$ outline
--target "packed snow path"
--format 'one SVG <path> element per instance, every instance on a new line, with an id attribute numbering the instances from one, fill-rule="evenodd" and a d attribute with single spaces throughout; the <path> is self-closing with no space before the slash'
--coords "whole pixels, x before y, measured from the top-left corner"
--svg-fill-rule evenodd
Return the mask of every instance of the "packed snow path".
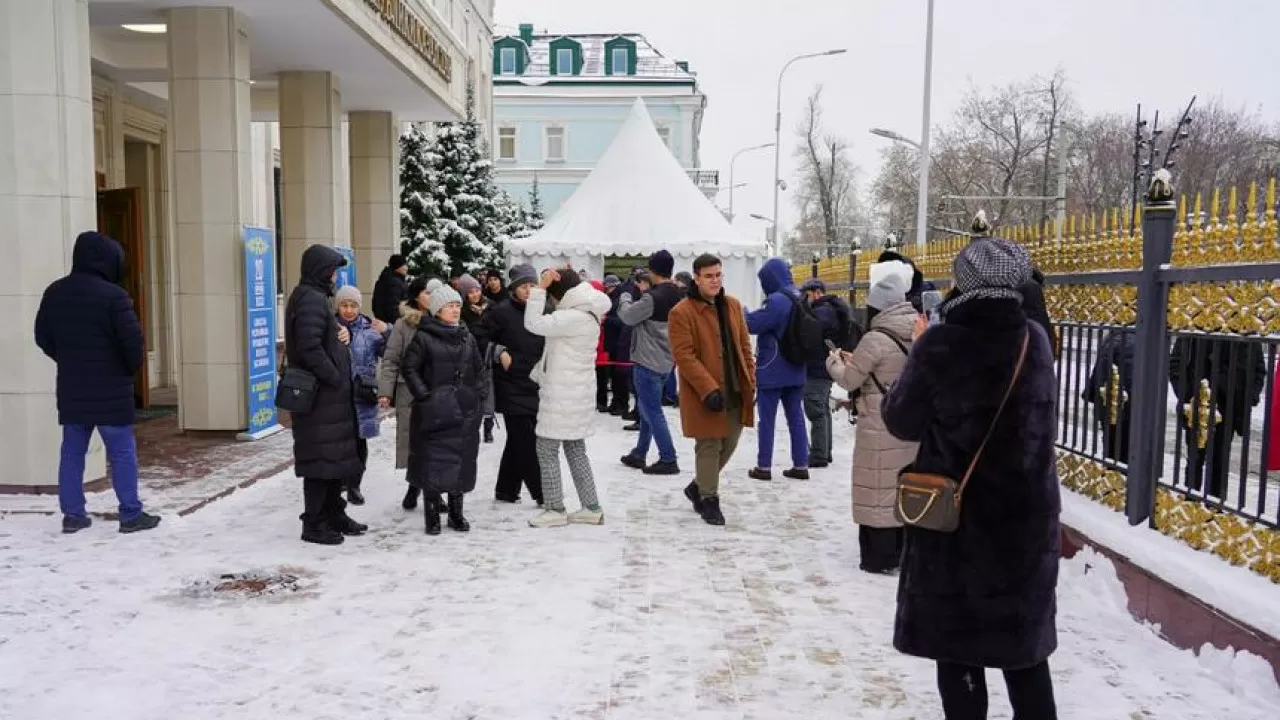
<path id="1" fill-rule="evenodd" d="M 289 472 L 141 536 L 120 536 L 108 521 L 76 536 L 61 537 L 55 517 L 0 518 L 0 718 L 17 720 L 98 718 L 479 719 L 940 718 L 931 663 L 898 655 L 890 646 L 896 579 L 858 572 L 856 533 L 849 517 L 850 427 L 838 421 L 838 462 L 808 482 L 747 480 L 744 473 L 754 462 L 755 436 L 747 432 L 722 489 L 727 528 L 702 524 L 679 492 L 690 477 L 654 478 L 621 468 L 617 460 L 634 440 L 615 418 L 600 416 L 601 434 L 589 442 L 607 515 L 604 527 L 527 528 L 532 505 L 495 506 L 490 499 L 500 443 L 483 448 L 481 487 L 468 499 L 472 533 L 425 537 L 420 514 L 399 509 L 403 486 L 391 467 L 392 420 L 372 445 L 366 507 L 350 511 L 374 530 L 335 549 L 299 542 L 300 484 Z M 1052 661 L 1062 719 L 1176 718 L 1180 720 L 1277 717 L 1275 685 L 1260 663 L 1203 662 L 1168 645 L 1124 614 L 1121 592 L 1107 562 L 1087 552 L 1064 564 L 1060 594 L 1060 649 Z M 250 599 L 209 591 L 225 573 L 281 570 L 297 578 L 296 589 Z M 991 672 L 992 718 L 1009 718 L 1001 680 Z M 682 465 L 692 470 L 692 443 L 680 441 Z M 780 432 L 777 463 L 786 459 L 785 433 Z"/>

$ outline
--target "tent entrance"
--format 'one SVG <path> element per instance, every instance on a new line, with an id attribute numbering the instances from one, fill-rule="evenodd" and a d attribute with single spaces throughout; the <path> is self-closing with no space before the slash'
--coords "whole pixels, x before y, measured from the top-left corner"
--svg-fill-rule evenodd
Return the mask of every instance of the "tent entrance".
<path id="1" fill-rule="evenodd" d="M 604 274 L 614 274 L 625 281 L 630 275 L 633 268 L 638 266 L 642 267 L 646 266 L 648 259 L 646 255 L 609 255 L 604 258 Z"/>

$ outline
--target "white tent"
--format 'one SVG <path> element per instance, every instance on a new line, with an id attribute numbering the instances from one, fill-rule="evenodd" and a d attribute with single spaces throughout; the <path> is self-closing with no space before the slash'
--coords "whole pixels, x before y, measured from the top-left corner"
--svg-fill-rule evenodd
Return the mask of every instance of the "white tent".
<path id="1" fill-rule="evenodd" d="M 691 271 L 692 259 L 705 252 L 713 253 L 722 258 L 727 292 L 739 298 L 749 310 L 759 304 L 760 292 L 756 272 L 767 257 L 766 243 L 740 236 L 702 193 L 661 140 L 642 101 L 638 98 L 626 122 L 588 177 L 537 234 L 509 243 L 509 259 L 512 264 L 529 263 L 540 269 L 564 264 L 587 269 L 593 278 L 601 278 L 606 256 L 647 255 L 664 248 L 676 258 L 676 271 Z"/>

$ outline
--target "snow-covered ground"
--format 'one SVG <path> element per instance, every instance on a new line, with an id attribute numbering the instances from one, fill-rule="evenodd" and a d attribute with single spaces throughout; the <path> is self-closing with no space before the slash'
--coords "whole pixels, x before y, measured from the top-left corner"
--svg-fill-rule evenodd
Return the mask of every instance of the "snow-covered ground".
<path id="1" fill-rule="evenodd" d="M 60 536 L 55 517 L 0 518 L 0 719 L 27 720 L 127 717 L 144 719 L 289 718 L 393 719 L 712 718 L 940 718 L 931 663 L 899 655 L 890 647 L 896 579 L 859 573 L 855 529 L 849 518 L 849 468 L 852 427 L 838 421 L 838 463 L 809 482 L 756 482 L 744 477 L 754 460 L 755 435 L 746 434 L 722 489 L 728 527 L 703 525 L 679 493 L 688 478 L 652 478 L 622 468 L 616 461 L 633 440 L 614 418 L 600 417 L 601 434 L 590 442 L 607 518 L 605 526 L 534 530 L 525 526 L 531 506 L 494 506 L 489 500 L 500 444 L 483 449 L 481 487 L 470 500 L 471 533 L 425 537 L 420 514 L 399 509 L 402 486 L 390 468 L 390 433 L 372 444 L 367 506 L 351 512 L 375 529 L 335 549 L 299 543 L 300 483 L 288 474 L 257 484 L 186 518 L 167 518 L 158 532 L 122 537 L 109 522 L 73 537 Z M 1179 651 L 1127 616 L 1121 588 L 1107 560 L 1087 551 L 1063 564 L 1059 612 L 1060 648 L 1052 660 L 1062 718 L 1262 719 L 1280 716 L 1280 692 L 1264 662 L 1250 656 Z M 226 598 L 208 589 L 223 573 L 281 569 L 297 578 L 298 591 L 260 598 Z M 992 672 L 992 718 L 1009 718 L 1002 682 Z M 692 470 L 692 443 L 680 440 L 681 464 Z M 777 465 L 783 464 L 787 445 L 780 432 Z"/>

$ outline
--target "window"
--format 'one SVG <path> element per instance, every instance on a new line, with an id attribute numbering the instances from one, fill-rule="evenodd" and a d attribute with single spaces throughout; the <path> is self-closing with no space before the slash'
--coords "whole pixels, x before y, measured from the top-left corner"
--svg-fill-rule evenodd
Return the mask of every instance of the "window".
<path id="1" fill-rule="evenodd" d="M 512 75 L 516 74 L 516 49 L 512 47 L 504 47 L 500 49 L 500 71 L 502 75 Z"/>
<path id="2" fill-rule="evenodd" d="M 574 75 L 574 54 L 572 48 L 560 48 L 556 50 L 556 74 L 561 75 Z"/>
<path id="3" fill-rule="evenodd" d="M 629 75 L 629 60 L 630 54 L 627 47 L 614 47 L 611 51 L 612 74 L 617 75 Z"/>
<path id="4" fill-rule="evenodd" d="M 516 149 L 517 145 L 516 130 L 514 127 L 503 127 L 498 129 L 498 159 L 505 161 L 514 161 L 516 158 Z"/>
<path id="5" fill-rule="evenodd" d="M 566 137 L 565 128 L 561 127 L 547 127 L 546 133 L 545 159 L 549 162 L 564 162 L 566 157 Z"/>
<path id="6" fill-rule="evenodd" d="M 665 145 L 669 148 L 671 147 L 670 137 L 671 133 L 670 127 L 665 125 L 656 125 L 657 132 L 663 143 Z"/>

